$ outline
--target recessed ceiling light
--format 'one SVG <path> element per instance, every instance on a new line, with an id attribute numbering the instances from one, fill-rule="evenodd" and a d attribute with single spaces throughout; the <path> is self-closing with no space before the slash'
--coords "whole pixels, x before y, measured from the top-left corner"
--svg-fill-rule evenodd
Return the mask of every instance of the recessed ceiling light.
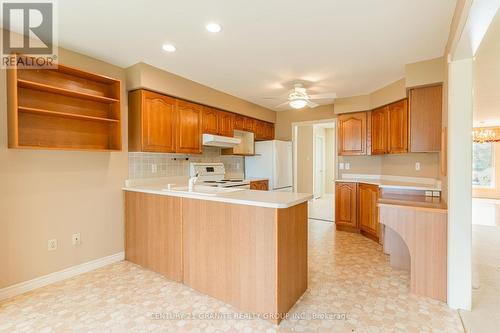
<path id="1" fill-rule="evenodd" d="M 174 45 L 170 44 L 164 44 L 162 47 L 164 51 L 169 52 L 174 52 L 176 51 L 176 47 Z"/>
<path id="2" fill-rule="evenodd" d="M 221 31 L 222 29 L 222 28 L 219 24 L 215 23 L 210 23 L 205 26 L 206 30 L 213 33 L 217 33 Z"/>

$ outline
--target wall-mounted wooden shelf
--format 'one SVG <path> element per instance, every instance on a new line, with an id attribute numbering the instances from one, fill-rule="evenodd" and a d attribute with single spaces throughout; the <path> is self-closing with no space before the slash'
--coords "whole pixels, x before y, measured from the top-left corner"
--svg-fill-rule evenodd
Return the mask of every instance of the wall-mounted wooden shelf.
<path id="1" fill-rule="evenodd" d="M 9 148 L 65 150 L 121 151 L 121 84 L 119 80 L 83 71 L 60 64 L 57 69 L 47 69 L 31 67 L 20 67 L 8 70 L 7 78 L 8 100 Z M 26 57 L 21 54 L 16 57 Z"/>
<path id="2" fill-rule="evenodd" d="M 18 79 L 18 86 L 20 87 L 27 88 L 53 93 L 59 94 L 67 96 L 91 100 L 99 102 L 108 103 L 114 103 L 119 101 L 117 99 L 100 96 L 67 89 L 65 89 L 49 85 L 20 79 Z"/>
<path id="3" fill-rule="evenodd" d="M 46 115 L 62 117 L 68 118 L 81 119 L 97 121 L 110 122 L 120 122 L 120 120 L 118 119 L 114 119 L 98 117 L 89 116 L 78 114 L 67 113 L 63 112 L 59 112 L 46 110 L 19 106 L 18 108 L 19 112 L 24 112 L 29 113 Z"/>

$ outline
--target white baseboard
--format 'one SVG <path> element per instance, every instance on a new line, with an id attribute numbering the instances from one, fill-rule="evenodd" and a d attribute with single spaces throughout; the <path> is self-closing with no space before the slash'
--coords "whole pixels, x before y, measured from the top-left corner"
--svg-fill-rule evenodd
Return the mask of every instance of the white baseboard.
<path id="1" fill-rule="evenodd" d="M 0 300 L 6 299 L 53 283 L 73 277 L 80 274 L 85 273 L 110 264 L 124 260 L 125 255 L 123 251 L 115 254 L 94 260 L 59 271 L 27 281 L 0 289 Z"/>

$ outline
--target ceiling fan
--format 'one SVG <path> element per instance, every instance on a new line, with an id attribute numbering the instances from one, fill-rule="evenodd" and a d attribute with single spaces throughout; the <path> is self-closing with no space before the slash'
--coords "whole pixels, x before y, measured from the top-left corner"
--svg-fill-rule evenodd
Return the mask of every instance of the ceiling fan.
<path id="1" fill-rule="evenodd" d="M 294 83 L 293 88 L 289 91 L 287 101 L 283 102 L 275 107 L 278 108 L 288 105 L 295 109 L 300 109 L 306 106 L 310 108 L 314 108 L 320 105 L 312 101 L 314 100 L 331 99 L 336 99 L 336 93 L 328 93 L 309 95 L 306 90 L 302 83 Z"/>

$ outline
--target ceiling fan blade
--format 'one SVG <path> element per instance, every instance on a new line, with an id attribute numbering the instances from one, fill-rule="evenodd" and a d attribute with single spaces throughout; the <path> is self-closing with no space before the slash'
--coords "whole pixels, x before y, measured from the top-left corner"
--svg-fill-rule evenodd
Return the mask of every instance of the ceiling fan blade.
<path id="1" fill-rule="evenodd" d="M 275 108 L 279 108 L 289 104 L 289 101 L 285 101 L 287 102 L 284 102 L 280 104 L 275 106 Z"/>
<path id="2" fill-rule="evenodd" d="M 319 104 L 312 102 L 309 100 L 307 102 L 307 106 L 310 108 L 314 108 L 318 106 L 319 106 Z"/>
<path id="3" fill-rule="evenodd" d="M 335 99 L 337 97 L 336 93 L 323 93 L 319 94 L 309 95 L 309 98 L 312 99 Z"/>

